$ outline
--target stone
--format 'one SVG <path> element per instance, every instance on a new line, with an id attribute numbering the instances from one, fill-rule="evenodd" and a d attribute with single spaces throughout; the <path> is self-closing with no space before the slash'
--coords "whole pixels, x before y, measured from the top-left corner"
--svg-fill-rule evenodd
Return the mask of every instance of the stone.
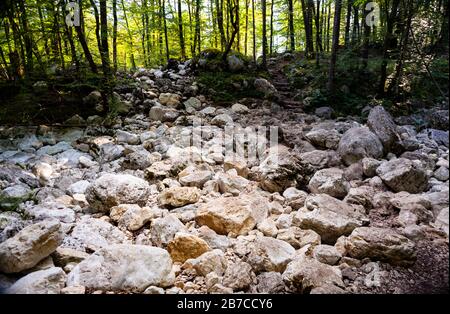
<path id="1" fill-rule="evenodd" d="M 276 88 L 267 80 L 263 78 L 256 78 L 254 82 L 254 86 L 257 91 L 262 93 L 266 96 L 273 96 L 277 94 L 278 92 Z"/>
<path id="2" fill-rule="evenodd" d="M 379 138 L 366 127 L 354 127 L 345 132 L 341 139 L 339 143 L 338 152 L 345 164 L 349 166 L 350 165 L 357 162 L 362 159 L 368 157 L 377 159 L 383 157 L 383 146 Z"/>
<path id="3" fill-rule="evenodd" d="M 299 249 L 308 245 L 312 245 L 313 246 L 321 244 L 321 238 L 319 234 L 312 230 L 303 230 L 297 227 L 290 227 L 290 228 L 279 230 L 277 235 L 277 239 L 284 241 L 292 245 L 295 249 Z"/>
<path id="4" fill-rule="evenodd" d="M 233 120 L 232 117 L 227 114 L 218 114 L 220 115 L 216 115 L 211 121 L 211 124 L 220 127 L 224 127 L 224 126 L 233 124 Z"/>
<path id="5" fill-rule="evenodd" d="M 234 291 L 242 291 L 248 289 L 253 282 L 255 275 L 252 270 L 252 267 L 247 263 L 240 261 L 238 261 L 233 263 L 229 263 L 225 272 L 223 278 L 222 284 L 227 287 L 231 288 Z"/>
<path id="6" fill-rule="evenodd" d="M 83 286 L 74 286 L 70 287 L 66 287 L 62 289 L 61 290 L 61 294 L 69 294 L 69 295 L 73 294 L 77 295 L 78 294 L 85 294 L 86 292 L 86 288 Z"/>
<path id="7" fill-rule="evenodd" d="M 425 197 L 419 195 L 415 195 L 405 192 L 401 192 L 396 194 L 389 200 L 389 204 L 394 208 L 399 211 L 399 216 L 398 214 L 397 221 L 403 226 L 413 225 L 420 224 L 429 224 L 434 219 L 431 202 Z"/>
<path id="8" fill-rule="evenodd" d="M 141 206 L 145 205 L 151 193 L 150 185 L 144 180 L 128 174 L 105 174 L 93 182 L 86 190 L 86 198 L 92 208 L 102 212 L 106 212 L 110 210 L 111 207 L 123 204 L 137 204 Z"/>
<path id="9" fill-rule="evenodd" d="M 198 98 L 194 97 L 190 97 L 187 101 L 184 102 L 185 109 L 187 113 L 193 113 L 196 111 L 201 109 L 202 103 Z"/>
<path id="10" fill-rule="evenodd" d="M 140 206 L 133 204 L 122 204 L 111 209 L 110 215 L 113 220 L 117 221 L 119 226 L 123 226 L 125 228 L 130 231 L 136 231 L 143 227 L 147 223 L 154 217 L 154 212 L 151 211 L 150 208 L 146 207 L 141 208 Z"/>
<path id="11" fill-rule="evenodd" d="M 272 271 L 283 272 L 287 265 L 295 256 L 295 250 L 289 243 L 269 237 L 257 237 L 255 241 L 249 242 L 248 247 L 250 252 L 245 261 L 250 264 L 256 272 L 267 271 Z"/>
<path id="12" fill-rule="evenodd" d="M 177 232 L 186 231 L 186 228 L 180 220 L 173 214 L 169 214 L 163 217 L 155 219 L 152 221 L 150 230 L 151 234 L 151 239 L 153 244 L 159 247 L 166 247 L 169 243 L 174 237 Z"/>
<path id="13" fill-rule="evenodd" d="M 173 240 L 168 243 L 167 249 L 173 261 L 183 263 L 189 259 L 194 259 L 206 252 L 211 250 L 208 244 L 202 239 L 194 235 L 186 233 L 178 232 L 175 236 Z"/>
<path id="14" fill-rule="evenodd" d="M 397 192 L 405 191 L 414 194 L 423 192 L 428 187 L 428 178 L 427 174 L 418 162 L 415 162 L 404 158 L 400 158 L 384 162 L 376 170 L 377 175 L 382 179 L 384 183 L 394 191 Z"/>
<path id="15" fill-rule="evenodd" d="M 328 243 L 332 243 L 338 239 L 341 235 L 349 235 L 355 228 L 360 227 L 368 223 L 368 218 L 366 217 L 365 210 L 362 206 L 351 205 L 325 194 L 309 195 L 306 200 L 304 209 L 298 211 L 294 217 L 293 224 L 303 229 L 311 229 L 315 231 L 320 235 L 323 242 Z"/>
<path id="16" fill-rule="evenodd" d="M 75 226 L 70 235 L 64 239 L 63 246 L 83 251 L 88 250 L 96 251 L 111 244 L 116 244 L 129 243 L 129 241 L 125 234 L 116 227 L 109 223 L 101 219 L 92 218 L 84 215 Z"/>
<path id="17" fill-rule="evenodd" d="M 217 275 L 222 276 L 226 270 L 227 264 L 226 259 L 224 254 L 221 250 L 215 249 L 216 250 L 209 251 L 205 253 L 194 259 L 189 259 L 183 264 L 182 268 L 187 269 L 194 269 L 199 276 L 205 276 L 214 271 Z"/>
<path id="18" fill-rule="evenodd" d="M 257 229 L 262 232 L 265 236 L 274 237 L 276 237 L 278 230 L 277 228 L 274 220 L 270 218 L 267 218 L 257 225 Z"/>
<path id="19" fill-rule="evenodd" d="M 256 277 L 257 283 L 256 287 L 256 292 L 266 294 L 273 294 L 280 293 L 284 291 L 285 287 L 281 274 L 277 272 L 263 272 Z"/>
<path id="20" fill-rule="evenodd" d="M 292 207 L 292 209 L 297 210 L 305 205 L 304 204 L 306 198 L 308 194 L 305 192 L 297 189 L 293 187 L 290 187 L 283 192 L 283 196 L 285 199 L 286 205 Z"/>
<path id="21" fill-rule="evenodd" d="M 442 209 L 436 218 L 434 224 L 435 227 L 443 231 L 447 234 L 448 237 L 449 233 L 449 207 L 445 207 L 447 208 Z"/>
<path id="22" fill-rule="evenodd" d="M 315 259 L 305 256 L 300 256 L 288 264 L 286 270 L 282 273 L 283 281 L 288 285 L 300 292 L 307 292 L 316 288 L 332 286 L 339 287 L 345 287 L 342 278 L 342 274 L 339 268 L 335 266 L 331 266 L 320 262 Z"/>
<path id="23" fill-rule="evenodd" d="M 154 121 L 167 122 L 172 122 L 176 120 L 179 116 L 179 112 L 175 109 L 161 106 L 153 106 L 150 110 L 149 114 L 149 118 Z"/>
<path id="24" fill-rule="evenodd" d="M 89 257 L 89 254 L 85 253 L 85 252 L 63 247 L 58 247 L 52 255 L 55 265 L 58 266 L 62 267 L 70 263 L 78 263 Z"/>
<path id="25" fill-rule="evenodd" d="M 338 166 L 340 163 L 340 156 L 336 152 L 331 150 L 327 151 L 319 150 L 314 150 L 299 154 L 299 156 L 302 163 L 308 165 L 314 169 L 314 170 L 318 170 L 326 168 Z"/>
<path id="26" fill-rule="evenodd" d="M 232 104 L 231 111 L 235 113 L 240 114 L 248 113 L 250 111 L 248 107 L 239 103 Z"/>
<path id="27" fill-rule="evenodd" d="M 334 110 L 330 107 L 320 107 L 315 109 L 315 115 L 321 118 L 326 119 L 330 119 L 332 118 L 334 114 Z"/>
<path id="28" fill-rule="evenodd" d="M 63 233 L 61 229 L 61 224 L 55 220 L 46 220 L 27 226 L 14 236 L 1 243 L 0 244 L 0 271 L 4 273 L 15 273 L 32 268 L 45 258 L 55 251 L 61 243 L 63 239 Z"/>
<path id="29" fill-rule="evenodd" d="M 165 287 L 173 284 L 175 278 L 172 269 L 172 261 L 168 252 L 164 249 L 149 246 L 137 245 L 116 244 L 98 250 L 76 266 L 68 275 L 67 282 L 67 286 L 84 286 L 87 288 L 114 291 L 124 291 L 141 292 L 151 285 L 156 286 Z"/>
<path id="30" fill-rule="evenodd" d="M 307 173 L 301 164 L 299 159 L 291 153 L 289 151 L 287 147 L 279 145 L 270 150 L 267 157 L 261 163 L 258 167 L 258 169 L 261 175 L 260 182 L 260 186 L 265 190 L 272 193 L 276 192 L 280 193 L 290 187 L 295 187 L 304 181 L 303 175 Z"/>
<path id="31" fill-rule="evenodd" d="M 33 167 L 33 174 L 38 178 L 39 182 L 42 186 L 49 184 L 53 173 L 53 169 L 52 166 L 47 163 L 42 162 L 37 164 Z"/>
<path id="32" fill-rule="evenodd" d="M 374 207 L 373 202 L 372 202 L 376 193 L 376 191 L 373 187 L 369 186 L 359 186 L 361 187 L 350 188 L 350 189 L 347 195 L 344 199 L 344 202 L 350 204 L 363 206 L 366 210 L 370 210 Z"/>
<path id="33" fill-rule="evenodd" d="M 399 134 L 398 135 L 397 127 L 391 115 L 381 106 L 377 106 L 372 108 L 369 114 L 368 118 L 367 125 L 372 132 L 377 135 L 384 147 L 385 153 L 392 152 L 400 152 L 401 138 Z"/>
<path id="34" fill-rule="evenodd" d="M 66 279 L 66 274 L 61 268 L 57 267 L 52 267 L 47 269 L 33 272 L 21 278 L 5 291 L 6 294 L 60 294 L 65 285 Z"/>
<path id="35" fill-rule="evenodd" d="M 332 265 L 336 265 L 341 258 L 342 256 L 340 252 L 333 246 L 327 245 L 319 245 L 313 248 L 313 257 L 320 262 L 325 264 Z"/>
<path id="36" fill-rule="evenodd" d="M 94 106 L 102 100 L 102 96 L 100 92 L 101 91 L 92 91 L 90 94 L 83 98 L 83 103 L 87 104 L 88 105 Z"/>
<path id="37" fill-rule="evenodd" d="M 372 158 L 363 158 L 362 161 L 363 173 L 366 177 L 371 178 L 375 176 L 376 176 L 376 169 L 380 166 L 382 162 Z"/>
<path id="38" fill-rule="evenodd" d="M 345 254 L 353 258 L 360 259 L 368 258 L 372 260 L 381 261 L 400 266 L 410 266 L 414 264 L 416 260 L 415 245 L 412 241 L 391 229 L 372 227 L 362 227 L 354 230 L 351 235 L 344 239 Z"/>
<path id="39" fill-rule="evenodd" d="M 247 178 L 249 173 L 249 169 L 248 169 L 246 160 L 244 158 L 234 157 L 236 156 L 229 158 L 225 158 L 223 166 L 225 172 L 230 171 L 228 170 L 234 169 L 236 170 L 238 175 L 244 178 Z"/>
<path id="40" fill-rule="evenodd" d="M 325 149 L 331 149 L 336 150 L 339 144 L 341 136 L 337 130 L 333 129 L 329 129 L 317 128 L 309 132 L 305 135 L 306 139 L 313 145 L 318 148 Z"/>
<path id="41" fill-rule="evenodd" d="M 245 65 L 243 60 L 237 55 L 236 54 L 232 54 L 227 56 L 227 61 L 228 69 L 233 72 L 237 72 L 243 69 L 244 69 Z"/>
<path id="42" fill-rule="evenodd" d="M 196 222 L 200 225 L 205 225 L 212 229 L 219 234 L 226 235 L 231 232 L 235 235 L 240 235 L 248 233 L 251 230 L 260 222 L 266 218 L 268 213 L 268 206 L 264 198 L 256 194 L 242 194 L 238 197 L 221 197 L 210 201 L 205 204 L 200 205 L 196 214 Z"/>
<path id="43" fill-rule="evenodd" d="M 217 180 L 220 193 L 230 193 L 236 196 L 240 194 L 249 184 L 250 182 L 246 179 L 238 175 L 236 169 L 232 169 L 224 173 L 219 173 L 217 176 Z"/>
<path id="44" fill-rule="evenodd" d="M 215 231 L 206 226 L 202 226 L 196 231 L 198 232 L 198 236 L 207 242 L 209 246 L 213 249 L 219 249 L 223 251 L 227 251 L 226 250 L 231 244 L 231 243 L 230 239 L 226 236 L 222 235 L 218 235 Z"/>
<path id="45" fill-rule="evenodd" d="M 67 193 L 72 196 L 75 194 L 85 194 L 86 191 L 90 184 L 90 182 L 86 180 L 80 180 L 70 185 L 67 189 Z"/>
<path id="46" fill-rule="evenodd" d="M 161 206 L 180 207 L 190 204 L 193 204 L 199 201 L 200 197 L 200 190 L 195 187 L 174 187 L 163 190 L 158 197 L 158 202 Z"/>
<path id="47" fill-rule="evenodd" d="M 180 104 L 181 96 L 177 94 L 169 93 L 161 93 L 159 97 L 159 101 L 162 105 L 176 109 Z"/>
<path id="48" fill-rule="evenodd" d="M 343 199 L 347 195 L 350 185 L 348 181 L 344 178 L 344 173 L 341 169 L 335 168 L 330 168 L 317 171 L 312 178 L 309 183 L 308 187 L 311 192 L 317 194 L 327 194 L 331 196 L 339 199 Z"/>
<path id="49" fill-rule="evenodd" d="M 203 188 L 204 184 L 208 181 L 213 178 L 213 172 L 207 169 L 207 167 L 201 167 L 189 166 L 178 174 L 178 179 L 182 186 L 196 187 L 200 189 Z"/>
<path id="50" fill-rule="evenodd" d="M 138 145 L 140 143 L 140 139 L 138 135 L 125 131 L 121 130 L 117 130 L 116 133 L 116 139 L 117 143 L 122 144 Z"/>
<path id="51" fill-rule="evenodd" d="M 441 166 L 434 172 L 433 176 L 440 181 L 445 182 L 449 180 L 449 169 Z"/>

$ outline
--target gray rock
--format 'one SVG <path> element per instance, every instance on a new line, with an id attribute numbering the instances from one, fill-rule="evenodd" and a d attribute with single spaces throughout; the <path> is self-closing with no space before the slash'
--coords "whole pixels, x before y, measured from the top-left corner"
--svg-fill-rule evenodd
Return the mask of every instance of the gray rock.
<path id="1" fill-rule="evenodd" d="M 46 269 L 33 272 L 21 278 L 5 291 L 6 294 L 60 294 L 62 288 L 64 288 L 66 280 L 66 274 L 61 268 L 57 267 L 53 267 Z"/>
<path id="2" fill-rule="evenodd" d="M 428 187 L 428 178 L 427 174 L 419 163 L 405 158 L 399 158 L 384 162 L 377 168 L 376 172 L 386 185 L 396 192 L 406 191 L 413 194 L 422 192 Z"/>
<path id="3" fill-rule="evenodd" d="M 383 153 L 383 146 L 378 137 L 367 128 L 363 127 L 355 127 L 347 131 L 342 137 L 339 144 L 338 152 L 344 162 L 348 165 L 350 165 L 357 162 L 365 157 L 378 158 L 382 157 Z"/>
<path id="4" fill-rule="evenodd" d="M 378 106 L 373 108 L 370 112 L 368 119 L 367 124 L 369 128 L 381 141 L 384 147 L 385 153 L 391 152 L 398 153 L 401 149 L 401 139 L 398 133 L 396 125 L 391 115 L 381 106 Z"/>

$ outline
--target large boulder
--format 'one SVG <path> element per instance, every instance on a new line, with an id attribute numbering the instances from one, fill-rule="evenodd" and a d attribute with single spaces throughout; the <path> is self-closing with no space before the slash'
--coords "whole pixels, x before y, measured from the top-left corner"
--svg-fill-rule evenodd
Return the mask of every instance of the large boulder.
<path id="1" fill-rule="evenodd" d="M 253 268 L 256 272 L 267 271 L 273 271 L 282 272 L 290 261 L 294 258 L 295 253 L 295 249 L 289 244 L 287 242 L 269 237 L 257 237 L 256 239 L 248 244 L 250 253 L 247 257 L 247 261 Z"/>
<path id="2" fill-rule="evenodd" d="M 282 276 L 285 283 L 290 286 L 298 292 L 307 293 L 314 289 L 321 288 L 337 287 L 337 291 L 344 287 L 341 270 L 337 267 L 324 264 L 308 256 L 301 255 L 289 263 Z"/>
<path id="3" fill-rule="evenodd" d="M 169 243 L 167 249 L 171 256 L 174 262 L 179 262 L 183 263 L 189 259 L 196 258 L 206 252 L 211 250 L 209 246 L 206 241 L 194 235 L 182 232 L 178 232 L 175 236 L 173 240 Z"/>
<path id="4" fill-rule="evenodd" d="M 205 225 L 212 229 L 219 234 L 226 235 L 230 233 L 237 235 L 245 234 L 251 230 L 260 222 L 266 218 L 268 213 L 268 205 L 266 199 L 254 193 L 252 194 L 242 194 L 238 197 L 223 197 L 216 199 L 214 199 L 200 206 L 196 214 L 196 222 L 200 225 Z"/>
<path id="5" fill-rule="evenodd" d="M 369 128 L 374 134 L 378 136 L 384 147 L 385 153 L 392 152 L 399 153 L 401 150 L 401 140 L 400 136 L 397 131 L 397 127 L 391 115 L 381 106 L 377 106 L 372 109 L 369 114 L 367 124 Z"/>
<path id="6" fill-rule="evenodd" d="M 348 181 L 344 178 L 344 173 L 341 169 L 335 168 L 330 168 L 317 171 L 312 178 L 309 183 L 308 187 L 311 192 L 317 194 L 327 194 L 333 197 L 341 199 L 345 197 L 350 189 L 350 185 Z"/>
<path id="7" fill-rule="evenodd" d="M 200 190 L 195 187 L 174 187 L 163 190 L 158 197 L 158 201 L 160 205 L 164 206 L 177 207 L 181 207 L 186 205 L 195 203 L 199 200 L 200 196 Z"/>
<path id="8" fill-rule="evenodd" d="M 64 236 L 62 231 L 60 222 L 53 220 L 47 220 L 28 226 L 23 229 L 13 237 L 5 241 L 0 244 L 0 271 L 4 273 L 15 273 L 32 268 L 45 258 L 55 251 L 62 241 Z"/>
<path id="9" fill-rule="evenodd" d="M 428 187 L 428 177 L 426 172 L 422 167 L 420 163 L 403 158 L 398 158 L 382 163 L 376 170 L 377 175 L 382 179 L 384 183 L 394 191 L 397 192 L 405 191 L 414 194 L 423 192 Z"/>
<path id="10" fill-rule="evenodd" d="M 368 223 L 368 219 L 365 213 L 365 209 L 361 206 L 348 204 L 325 194 L 320 194 L 316 195 L 309 195 L 305 201 L 305 208 L 298 211 L 293 220 L 294 224 L 303 229 L 310 229 L 315 231 L 320 235 L 323 242 L 328 243 L 334 243 L 341 235 L 348 235 L 356 228 Z"/>
<path id="11" fill-rule="evenodd" d="M 21 278 L 5 291 L 6 294 L 59 294 L 62 288 L 64 288 L 66 280 L 66 274 L 62 268 L 56 267 L 52 267 L 47 269 L 33 272 Z"/>
<path id="12" fill-rule="evenodd" d="M 361 259 L 368 258 L 373 260 L 377 260 L 389 263 L 395 265 L 406 266 L 410 266 L 414 264 L 416 260 L 415 247 L 414 242 L 403 236 L 391 229 L 371 227 L 356 228 L 349 237 L 342 239 L 345 254 L 353 258 Z"/>
<path id="13" fill-rule="evenodd" d="M 86 198 L 92 208 L 102 212 L 107 212 L 114 206 L 122 204 L 137 204 L 144 207 L 151 193 L 150 187 L 147 181 L 128 174 L 105 174 L 93 182 L 86 190 Z"/>
<path id="14" fill-rule="evenodd" d="M 354 127 L 345 132 L 341 139 L 339 143 L 338 152 L 344 162 L 348 165 L 355 163 L 362 159 L 366 157 L 377 158 L 381 158 L 383 155 L 383 146 L 379 138 L 366 127 Z"/>
<path id="15" fill-rule="evenodd" d="M 168 252 L 160 248 L 140 245 L 111 245 L 95 252 L 82 262 L 77 265 L 69 274 L 67 280 L 67 286 L 84 286 L 88 288 L 113 291 L 115 290 L 141 292 L 151 285 L 164 287 L 173 283 L 174 279 L 174 275 L 172 272 L 172 261 Z"/>

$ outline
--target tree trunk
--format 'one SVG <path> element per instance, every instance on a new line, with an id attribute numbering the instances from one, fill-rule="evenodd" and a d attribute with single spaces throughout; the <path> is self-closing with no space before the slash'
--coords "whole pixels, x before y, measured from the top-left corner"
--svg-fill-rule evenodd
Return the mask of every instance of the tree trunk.
<path id="1" fill-rule="evenodd" d="M 368 65 L 369 49 L 370 37 L 371 29 L 369 25 L 368 25 L 366 21 L 369 11 L 366 10 L 366 6 L 369 1 L 370 0 L 366 0 L 364 4 L 363 12 L 364 12 L 363 16 L 364 34 L 364 39 L 362 53 L 362 57 L 363 69 L 366 69 Z"/>
<path id="2" fill-rule="evenodd" d="M 100 18 L 101 26 L 100 24 L 101 40 L 101 46 L 102 48 L 101 53 L 102 67 L 104 75 L 106 79 L 109 79 L 110 73 L 110 62 L 109 55 L 108 36 L 107 13 L 107 11 L 106 0 L 100 0 Z"/>
<path id="3" fill-rule="evenodd" d="M 184 39 L 183 30 L 183 26 L 182 9 L 181 0 L 178 0 L 178 24 L 180 45 L 181 53 L 181 59 L 184 61 L 186 58 L 185 46 Z"/>
<path id="4" fill-rule="evenodd" d="M 319 66 L 320 60 L 320 54 L 323 50 L 321 38 L 320 21 L 320 0 L 317 1 L 317 6 L 315 18 L 316 30 L 316 65 Z"/>
<path id="5" fill-rule="evenodd" d="M 334 25 L 333 32 L 332 51 L 330 63 L 328 79 L 328 90 L 330 94 L 334 94 L 335 90 L 335 73 L 337 57 L 338 49 L 339 45 L 340 25 L 341 10 L 341 6 L 342 0 L 336 0 L 335 4 L 335 8 Z"/>
<path id="6" fill-rule="evenodd" d="M 118 25 L 117 14 L 117 0 L 112 0 L 113 20 L 113 37 L 112 41 L 113 49 L 113 69 L 114 73 L 117 72 L 118 65 L 117 56 L 117 29 Z"/>
<path id="7" fill-rule="evenodd" d="M 19 0 L 18 3 L 20 11 L 20 19 L 22 27 L 23 34 L 25 45 L 26 56 L 26 60 L 25 67 L 27 72 L 32 72 L 33 68 L 33 53 L 32 49 L 33 45 L 32 33 L 30 31 L 28 27 L 28 21 L 27 12 L 26 12 L 24 0 Z"/>
<path id="8" fill-rule="evenodd" d="M 350 43 L 350 30 L 351 18 L 351 14 L 353 6 L 353 0 L 348 0 L 347 9 L 346 25 L 345 30 L 345 47 L 348 48 Z"/>
<path id="9" fill-rule="evenodd" d="M 166 54 L 166 59 L 167 61 L 170 59 L 170 55 L 168 38 L 167 21 L 166 17 L 165 4 L 165 0 L 162 0 L 162 13 L 164 29 L 165 46 Z"/>
<path id="10" fill-rule="evenodd" d="M 132 69 L 136 69 L 136 65 L 133 50 L 134 52 L 133 44 L 133 40 L 132 35 L 130 30 L 127 16 L 124 3 L 124 0 L 121 0 L 122 8 L 124 13 L 124 17 L 126 24 L 127 31 L 129 42 L 130 50 L 131 54 L 130 59 L 131 59 Z"/>
<path id="11" fill-rule="evenodd" d="M 79 3 L 80 13 L 80 26 L 75 26 L 75 30 L 77 33 L 78 38 L 83 50 L 83 52 L 89 64 L 90 68 L 93 73 L 98 73 L 97 67 L 94 61 L 91 53 L 88 46 L 81 24 L 83 23 L 82 4 L 82 0 L 79 0 L 78 5 Z"/>
<path id="12" fill-rule="evenodd" d="M 249 20 L 248 16 L 249 10 L 249 0 L 244 0 L 246 1 L 245 4 L 246 9 L 245 18 L 245 29 L 244 46 L 244 54 L 247 55 L 248 49 L 248 26 Z"/>
<path id="13" fill-rule="evenodd" d="M 225 48 L 226 44 L 225 39 L 225 35 L 223 21 L 223 0 L 214 0 L 216 1 L 217 13 L 217 22 L 219 30 L 220 36 L 221 48 L 222 52 Z"/>
<path id="14" fill-rule="evenodd" d="M 253 59 L 256 64 L 256 38 L 255 13 L 255 0 L 251 0 L 252 2 L 252 20 L 253 38 Z"/>
<path id="15" fill-rule="evenodd" d="M 267 67 L 267 44 L 266 15 L 266 0 L 261 0 L 262 10 L 262 60 L 261 67 L 264 69 L 268 68 Z"/>
<path id="16" fill-rule="evenodd" d="M 295 51 L 295 40 L 294 21 L 294 15 L 293 4 L 293 0 L 288 0 L 288 17 L 289 29 L 290 47 L 291 51 Z M 274 0 L 272 0 L 273 3 Z"/>

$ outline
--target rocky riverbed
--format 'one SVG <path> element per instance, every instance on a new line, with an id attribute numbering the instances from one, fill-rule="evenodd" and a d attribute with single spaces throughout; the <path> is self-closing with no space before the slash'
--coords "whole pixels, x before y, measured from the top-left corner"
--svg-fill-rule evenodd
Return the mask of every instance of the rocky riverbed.
<path id="1" fill-rule="evenodd" d="M 449 132 L 442 120 L 448 119 L 448 110 L 432 111 L 428 128 L 417 128 L 412 117 L 393 118 L 382 106 L 367 108 L 368 118 L 350 117 L 334 119 L 330 107 L 319 108 L 314 114 L 306 114 L 300 109 L 286 109 L 268 100 L 244 99 L 230 107 L 217 106 L 202 95 L 186 64 L 170 70 L 140 70 L 133 75 L 135 87 L 116 90 L 117 115 L 106 128 L 98 115 L 84 119 L 76 115 L 63 126 L 0 127 L 0 287 L 3 293 L 56 293 L 73 294 L 96 293 L 339 293 L 448 293 L 449 155 Z M 278 127 L 278 145 L 267 150 L 260 160 L 247 159 L 256 135 L 259 150 L 267 147 L 271 135 L 250 133 L 243 139 L 234 138 L 244 149 L 244 154 L 230 154 L 231 148 L 238 145 L 225 146 L 228 127 L 238 131 L 248 127 Z M 256 88 L 273 93 L 277 91 L 270 82 L 260 78 Z M 101 95 L 94 91 L 82 101 L 99 106 Z"/>

